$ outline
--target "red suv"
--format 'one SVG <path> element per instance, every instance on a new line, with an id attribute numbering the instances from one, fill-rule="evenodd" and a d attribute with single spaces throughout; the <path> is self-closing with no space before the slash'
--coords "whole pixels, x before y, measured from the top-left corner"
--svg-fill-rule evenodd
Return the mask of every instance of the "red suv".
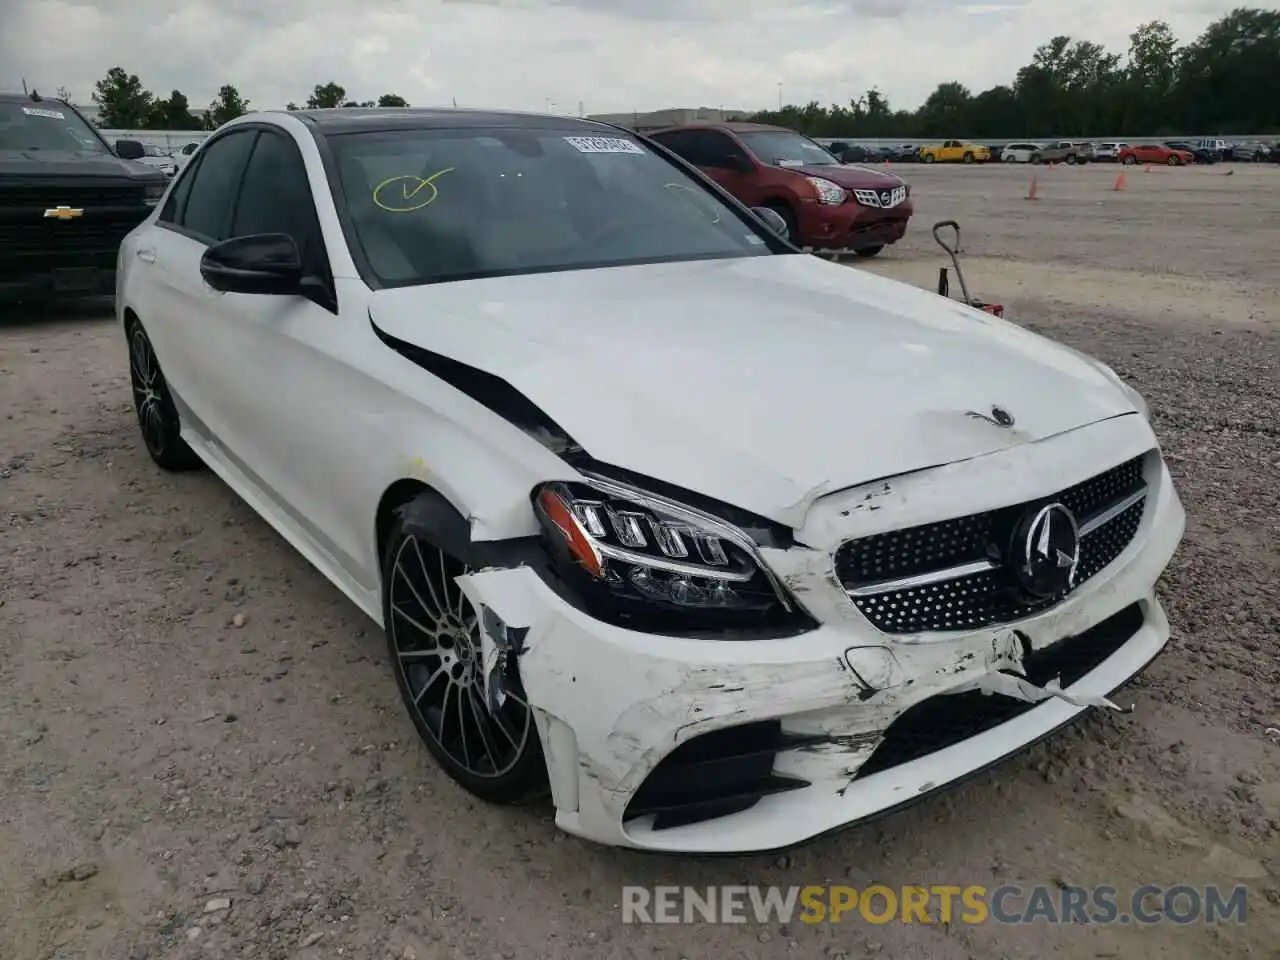
<path id="1" fill-rule="evenodd" d="M 681 126 L 652 132 L 646 135 L 695 166 L 747 206 L 772 208 L 786 220 L 790 240 L 799 246 L 826 249 L 852 249 L 860 256 L 871 257 L 903 236 L 913 211 L 909 186 L 899 177 L 856 165 L 845 165 L 809 138 L 786 128 L 746 123 L 729 123 Z"/>

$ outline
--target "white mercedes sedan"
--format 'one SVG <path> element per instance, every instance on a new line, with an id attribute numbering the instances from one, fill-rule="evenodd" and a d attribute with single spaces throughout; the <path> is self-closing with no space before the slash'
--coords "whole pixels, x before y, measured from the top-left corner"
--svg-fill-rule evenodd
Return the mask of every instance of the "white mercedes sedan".
<path id="1" fill-rule="evenodd" d="M 251 114 L 224 126 L 200 146 L 151 217 L 124 241 L 116 291 L 142 439 L 153 461 L 167 471 L 207 465 L 386 632 L 390 668 L 412 723 L 439 764 L 465 790 L 495 803 L 548 795 L 563 830 L 607 844 L 681 852 L 757 851 L 791 845 L 915 800 L 1011 755 L 1091 709 L 1128 709 L 1115 693 L 1163 649 L 1170 630 L 1153 588 L 1183 535 L 1184 514 L 1139 396 L 1104 364 L 948 298 L 799 253 L 776 233 L 776 220 L 747 208 L 665 149 L 619 128 L 546 114 L 350 109 Z"/>

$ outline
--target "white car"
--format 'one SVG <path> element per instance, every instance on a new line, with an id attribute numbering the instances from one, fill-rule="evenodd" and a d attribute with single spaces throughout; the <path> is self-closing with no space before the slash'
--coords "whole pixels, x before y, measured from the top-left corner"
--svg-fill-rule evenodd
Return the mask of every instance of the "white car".
<path id="1" fill-rule="evenodd" d="M 173 157 L 163 152 L 157 147 L 153 145 L 143 145 L 144 155 L 138 158 L 138 162 L 153 168 L 159 169 L 169 177 L 173 177 L 178 169 L 177 163 Z"/>
<path id="2" fill-rule="evenodd" d="M 605 844 L 674 851 L 752 851 L 789 845 L 914 800 L 1014 753 L 1107 699 L 1164 648 L 1170 630 L 1153 588 L 1183 535 L 1184 515 L 1139 396 L 1102 363 L 947 298 L 797 252 L 755 214 L 685 165 L 617 127 L 539 114 L 349 109 L 252 114 L 221 127 L 175 180 L 158 210 L 123 242 L 117 294 L 139 423 L 150 456 L 166 470 L 205 463 L 385 631 L 394 676 L 416 730 L 447 773 L 476 796 L 503 803 L 549 792 L 561 828 Z"/>
<path id="3" fill-rule="evenodd" d="M 1042 144 L 1027 142 L 1009 143 L 1002 148 L 1000 156 L 1003 162 L 1031 163 L 1038 159 L 1040 152 L 1043 148 Z"/>
<path id="4" fill-rule="evenodd" d="M 1129 146 L 1128 142 L 1104 142 L 1095 145 L 1095 158 L 1100 161 L 1118 161 L 1120 152 Z"/>

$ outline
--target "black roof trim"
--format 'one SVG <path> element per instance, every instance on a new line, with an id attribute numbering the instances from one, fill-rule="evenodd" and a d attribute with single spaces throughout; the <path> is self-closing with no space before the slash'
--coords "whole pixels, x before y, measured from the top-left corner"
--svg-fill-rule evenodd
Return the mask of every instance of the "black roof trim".
<path id="1" fill-rule="evenodd" d="M 580 118 L 559 116 L 552 114 L 458 108 L 368 108 L 350 107 L 266 112 L 296 117 L 324 134 L 336 134 L 396 130 L 492 128 L 496 127 L 538 129 L 581 129 L 585 132 L 615 129 L 608 125 Z"/>

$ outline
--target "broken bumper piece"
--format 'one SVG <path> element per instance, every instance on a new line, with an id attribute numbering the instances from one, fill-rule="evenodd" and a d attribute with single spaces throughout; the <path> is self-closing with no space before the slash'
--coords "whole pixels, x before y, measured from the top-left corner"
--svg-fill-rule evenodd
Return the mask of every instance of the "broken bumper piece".
<path id="1" fill-rule="evenodd" d="M 1036 742 L 1093 707 L 1119 706 L 1117 691 L 1157 656 L 1169 639 L 1168 623 L 1152 589 L 1182 536 L 1185 516 L 1162 466 L 1152 472 L 1149 505 L 1140 533 L 1120 556 L 1057 605 L 1013 623 L 973 630 L 896 636 L 877 629 L 852 607 L 821 607 L 817 587 L 802 595 L 821 625 L 799 636 L 745 640 L 680 638 L 635 632 L 599 622 L 565 600 L 531 568 L 486 569 L 458 580 L 485 618 L 490 643 L 516 657 L 544 748 L 558 826 L 571 833 L 606 844 L 676 852 L 749 852 L 786 847 L 894 809 L 969 776 Z M 796 584 L 782 552 L 766 554 L 779 575 Z M 834 596 L 845 597 L 834 577 L 825 578 Z"/>

